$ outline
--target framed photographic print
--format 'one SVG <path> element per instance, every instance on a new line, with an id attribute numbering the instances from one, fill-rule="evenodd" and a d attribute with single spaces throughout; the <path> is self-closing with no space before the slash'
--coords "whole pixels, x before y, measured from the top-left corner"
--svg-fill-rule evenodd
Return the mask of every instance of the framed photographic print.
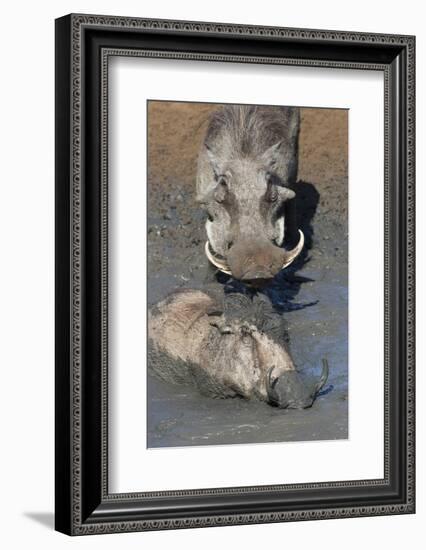
<path id="1" fill-rule="evenodd" d="M 414 513 L 414 490 L 414 229 L 415 37 L 386 35 L 72 14 L 56 20 L 56 529 L 70 535 Z"/>

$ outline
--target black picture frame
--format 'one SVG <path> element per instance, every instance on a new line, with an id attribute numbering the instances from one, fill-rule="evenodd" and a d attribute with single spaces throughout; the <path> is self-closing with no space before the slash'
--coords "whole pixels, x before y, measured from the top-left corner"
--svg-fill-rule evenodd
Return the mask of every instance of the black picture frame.
<path id="1" fill-rule="evenodd" d="M 56 20 L 56 421 L 55 435 L 56 469 L 56 530 L 74 535 L 256 523 L 415 513 L 414 398 L 414 300 L 415 40 L 413 36 L 283 28 L 71 14 Z M 355 481 L 145 493 L 108 494 L 107 463 L 107 405 L 108 399 L 107 358 L 107 168 L 105 146 L 108 109 L 106 86 L 108 59 L 109 55 L 132 55 L 136 53 L 148 57 L 255 63 L 270 63 L 383 71 L 385 84 L 384 200 L 385 212 L 385 386 L 384 479 Z"/>

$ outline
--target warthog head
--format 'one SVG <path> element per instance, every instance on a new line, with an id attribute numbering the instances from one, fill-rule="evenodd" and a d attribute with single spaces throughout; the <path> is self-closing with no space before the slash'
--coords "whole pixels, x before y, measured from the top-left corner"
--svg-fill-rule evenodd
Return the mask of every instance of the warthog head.
<path id="1" fill-rule="evenodd" d="M 304 243 L 303 233 L 299 230 L 299 243 L 291 250 L 285 250 L 283 246 L 285 231 L 285 203 L 296 196 L 290 187 L 297 177 L 297 157 L 299 122 L 299 110 L 295 108 L 275 107 L 226 106 L 213 114 L 207 131 L 206 138 L 199 155 L 197 185 L 197 198 L 207 213 L 206 229 L 208 238 L 205 247 L 205 252 L 210 262 L 220 270 L 244 282 L 258 286 L 269 280 L 294 260 L 302 250 Z"/>
<path id="2" fill-rule="evenodd" d="M 327 361 L 323 359 L 323 368 L 319 381 L 307 386 L 297 371 L 283 339 L 283 322 L 281 317 L 274 312 L 266 298 L 262 296 L 255 297 L 252 301 L 241 295 L 228 295 L 223 313 L 210 317 L 210 324 L 218 330 L 210 335 L 210 341 L 203 352 L 206 356 L 203 361 L 208 362 L 207 355 L 211 362 L 214 355 L 215 372 L 223 368 L 225 381 L 239 394 L 248 397 L 255 395 L 277 407 L 299 409 L 311 407 L 318 393 L 327 381 L 329 371 Z"/>

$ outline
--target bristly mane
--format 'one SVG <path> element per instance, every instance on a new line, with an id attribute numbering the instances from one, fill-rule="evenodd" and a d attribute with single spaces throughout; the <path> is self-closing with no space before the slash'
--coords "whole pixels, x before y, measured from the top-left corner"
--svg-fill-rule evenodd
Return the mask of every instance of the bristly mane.
<path id="1" fill-rule="evenodd" d="M 245 321 L 254 325 L 260 330 L 278 342 L 287 342 L 288 338 L 285 320 L 273 307 L 268 297 L 262 294 L 257 294 L 253 296 L 249 296 L 239 293 L 232 293 L 224 295 L 223 306 L 225 319 Z"/>
<path id="2" fill-rule="evenodd" d="M 287 136 L 292 136 L 297 133 L 298 119 L 294 115 L 297 109 L 270 106 L 226 105 L 212 114 L 205 138 L 205 144 L 215 152 L 220 158 L 229 160 L 242 157 L 257 158 L 268 148 Z"/>

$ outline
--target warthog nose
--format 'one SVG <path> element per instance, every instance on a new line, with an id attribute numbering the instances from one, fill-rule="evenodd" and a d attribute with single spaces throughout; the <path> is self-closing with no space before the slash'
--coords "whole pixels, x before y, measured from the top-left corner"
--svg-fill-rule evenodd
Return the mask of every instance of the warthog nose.
<path id="1" fill-rule="evenodd" d="M 233 276 L 237 279 L 244 282 L 251 281 L 258 281 L 262 279 L 272 279 L 276 274 L 282 268 L 284 255 L 284 250 L 272 244 L 265 239 L 248 238 L 246 237 L 235 242 L 229 251 L 226 259 Z"/>
<path id="2" fill-rule="evenodd" d="M 251 270 L 245 273 L 241 279 L 242 282 L 251 286 L 260 287 L 266 284 L 273 278 L 273 274 L 268 270 L 262 270 L 259 269 L 255 270 Z"/>

